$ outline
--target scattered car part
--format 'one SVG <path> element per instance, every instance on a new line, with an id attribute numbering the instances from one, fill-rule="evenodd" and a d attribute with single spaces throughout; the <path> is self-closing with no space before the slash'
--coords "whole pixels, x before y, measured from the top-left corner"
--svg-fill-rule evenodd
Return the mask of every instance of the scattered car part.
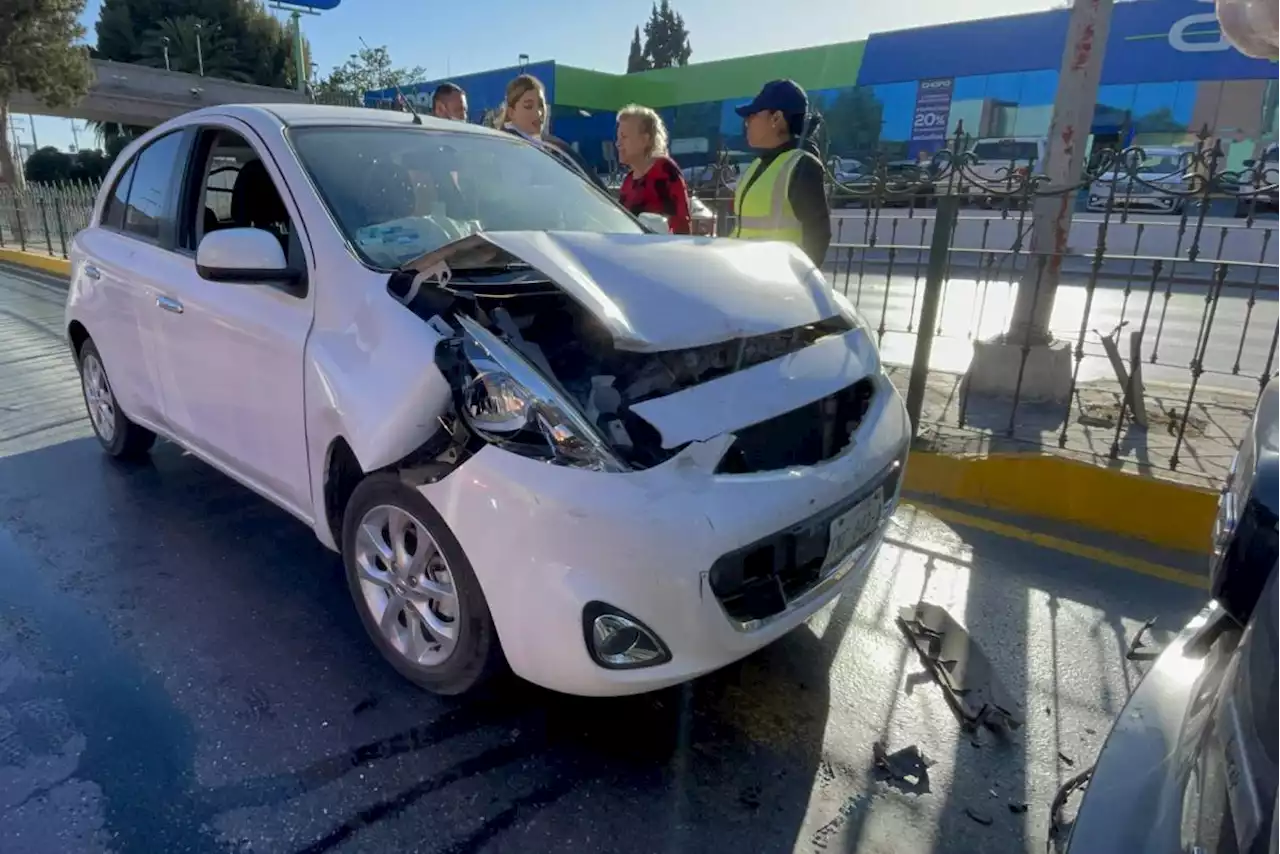
<path id="1" fill-rule="evenodd" d="M 922 601 L 913 606 L 905 606 L 900 610 L 897 623 L 917 652 L 924 664 L 944 691 L 945 696 L 966 731 L 972 732 L 984 725 L 992 729 L 1017 728 L 1022 724 L 1014 709 L 1014 705 L 983 652 L 966 631 L 946 610 L 936 605 Z"/>
<path id="2" fill-rule="evenodd" d="M 928 794 L 931 789 L 928 771 L 928 767 L 933 764 L 919 749 L 914 743 L 889 754 L 884 741 L 878 740 L 872 744 L 873 765 L 885 773 L 891 784 L 903 791 L 915 794 Z"/>

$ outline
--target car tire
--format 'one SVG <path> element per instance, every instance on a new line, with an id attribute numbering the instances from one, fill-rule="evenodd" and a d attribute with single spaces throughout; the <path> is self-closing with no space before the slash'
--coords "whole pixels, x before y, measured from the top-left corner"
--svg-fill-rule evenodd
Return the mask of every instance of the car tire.
<path id="1" fill-rule="evenodd" d="M 81 346 L 77 359 L 81 380 L 82 395 L 94 434 L 108 455 L 121 460 L 135 460 L 146 456 L 156 441 L 156 434 L 129 420 L 118 405 L 100 353 L 91 338 Z"/>
<path id="2" fill-rule="evenodd" d="M 476 692 L 507 669 L 497 631 L 478 580 L 460 544 L 430 502 L 391 473 L 378 473 L 365 478 L 355 489 L 344 512 L 341 550 L 349 589 L 363 625 L 380 653 L 401 675 L 423 689 L 439 695 L 457 695 Z"/>

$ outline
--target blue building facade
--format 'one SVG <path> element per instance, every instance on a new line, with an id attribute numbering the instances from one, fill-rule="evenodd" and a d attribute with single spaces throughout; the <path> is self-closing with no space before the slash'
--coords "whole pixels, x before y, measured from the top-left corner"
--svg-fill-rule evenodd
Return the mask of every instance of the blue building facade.
<path id="1" fill-rule="evenodd" d="M 1277 64 L 1250 58 L 1236 51 L 1222 36 L 1211 0 L 1160 0 L 1117 3 L 1107 43 L 1092 131 L 1095 143 L 1189 144 L 1203 128 L 1221 140 L 1233 168 L 1276 138 Z M 902 148 L 907 155 L 939 145 L 921 124 L 944 125 L 952 132 L 960 121 L 969 134 L 979 137 L 1043 137 L 1048 133 L 1069 11 L 1056 11 L 875 35 L 868 40 L 857 88 L 868 91 L 881 112 L 877 145 Z M 932 109 L 920 105 L 921 86 L 938 82 L 950 93 Z"/>
<path id="2" fill-rule="evenodd" d="M 547 85 L 555 133 L 575 144 L 587 159 L 602 167 L 609 160 L 615 110 L 632 101 L 656 107 L 667 122 L 677 158 L 690 166 L 720 150 L 745 149 L 741 120 L 733 110 L 756 94 L 762 74 L 793 77 L 808 89 L 813 106 L 825 116 L 831 153 L 849 156 L 883 153 L 904 158 L 939 149 L 960 123 L 970 138 L 1041 138 L 1047 135 L 1067 31 L 1068 9 L 875 34 L 865 42 L 727 60 L 630 75 L 609 75 L 542 61 L 524 68 Z M 1277 63 L 1243 56 L 1226 41 L 1217 22 L 1212 0 L 1136 0 L 1115 4 L 1092 129 L 1093 144 L 1179 145 L 1192 143 L 1203 127 L 1221 142 L 1234 169 L 1277 138 Z M 505 83 L 522 69 L 511 67 L 453 79 L 468 90 L 473 122 L 501 103 Z M 440 80 L 410 86 L 405 94 L 426 99 Z M 367 100 L 387 100 L 395 93 L 368 93 Z"/>

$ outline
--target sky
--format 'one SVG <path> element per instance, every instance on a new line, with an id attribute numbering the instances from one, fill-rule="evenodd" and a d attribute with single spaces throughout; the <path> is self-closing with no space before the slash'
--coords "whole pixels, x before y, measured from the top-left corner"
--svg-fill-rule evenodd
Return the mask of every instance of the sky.
<path id="1" fill-rule="evenodd" d="M 623 73 L 634 26 L 642 25 L 649 13 L 652 0 L 545 0 L 541 3 L 512 0 L 426 0 L 344 0 L 336 9 L 303 19 L 303 27 L 322 75 L 360 48 L 361 37 L 372 47 L 386 46 L 396 65 L 425 67 L 428 80 L 517 64 L 519 54 L 527 54 L 531 61 L 550 60 L 603 71 Z M 691 37 L 693 63 L 865 38 L 871 33 L 1043 10 L 1062 3 L 1056 0 L 773 0 L 673 0 L 674 9 L 682 14 Z M 32 124 L 37 143 L 65 149 L 73 145 L 72 123 L 65 119 L 18 115 L 16 135 L 22 143 L 32 143 Z M 82 20 L 92 44 L 100 0 L 89 0 Z M 82 122 L 77 124 L 80 146 L 97 146 Z"/>

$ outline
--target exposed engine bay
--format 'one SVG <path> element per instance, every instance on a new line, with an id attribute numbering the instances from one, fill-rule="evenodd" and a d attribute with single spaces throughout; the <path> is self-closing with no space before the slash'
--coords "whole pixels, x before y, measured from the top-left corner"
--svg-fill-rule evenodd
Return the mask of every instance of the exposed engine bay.
<path id="1" fill-rule="evenodd" d="M 549 278 L 523 261 L 498 253 L 481 263 L 438 265 L 428 273 L 407 269 L 393 274 L 387 288 L 393 296 L 444 336 L 435 359 L 455 390 L 455 406 L 472 433 L 491 443 L 515 447 L 527 456 L 568 457 L 573 464 L 604 470 L 623 471 L 653 467 L 680 453 L 681 447 L 664 448 L 659 430 L 631 409 L 639 403 L 669 395 L 788 355 L 854 328 L 850 320 L 838 314 L 810 324 L 708 345 L 661 352 L 620 350 L 605 325 Z M 815 464 L 841 452 L 869 407 L 875 386 L 868 376 L 822 399 L 737 431 L 717 470 L 724 473 L 741 473 Z M 557 398 L 569 401 L 569 408 L 553 403 Z"/>

